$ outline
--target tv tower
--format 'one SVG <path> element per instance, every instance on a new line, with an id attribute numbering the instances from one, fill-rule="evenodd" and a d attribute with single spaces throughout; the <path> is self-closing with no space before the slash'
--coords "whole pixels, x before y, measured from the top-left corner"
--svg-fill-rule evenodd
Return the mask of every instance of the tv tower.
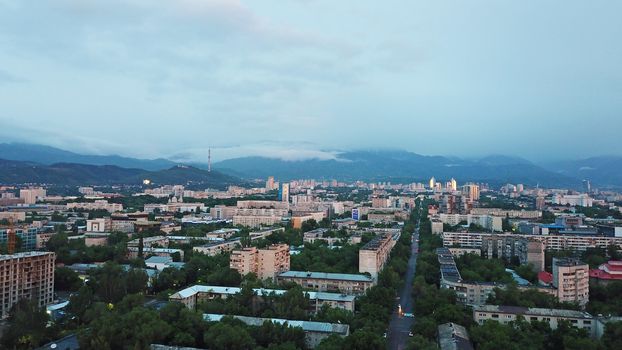
<path id="1" fill-rule="evenodd" d="M 208 148 L 208 172 L 211 172 L 211 148 Z"/>

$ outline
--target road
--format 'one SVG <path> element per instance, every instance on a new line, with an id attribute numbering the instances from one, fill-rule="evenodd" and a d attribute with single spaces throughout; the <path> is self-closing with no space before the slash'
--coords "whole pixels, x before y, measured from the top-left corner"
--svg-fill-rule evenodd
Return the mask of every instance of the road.
<path id="1" fill-rule="evenodd" d="M 412 328 L 415 318 L 400 316 L 397 311 L 397 305 L 399 303 L 401 305 L 403 313 L 413 313 L 413 309 L 412 286 L 415 275 L 416 263 L 418 250 L 419 222 L 414 233 L 411 248 L 411 255 L 408 262 L 408 268 L 405 277 L 405 282 L 400 292 L 399 299 L 394 313 L 392 315 L 387 334 L 387 339 L 388 349 L 405 349 L 409 338 L 409 333 Z"/>

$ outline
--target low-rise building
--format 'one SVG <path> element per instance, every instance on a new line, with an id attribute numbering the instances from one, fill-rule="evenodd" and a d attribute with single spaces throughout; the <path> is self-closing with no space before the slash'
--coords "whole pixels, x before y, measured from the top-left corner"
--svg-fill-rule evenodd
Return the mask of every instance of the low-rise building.
<path id="1" fill-rule="evenodd" d="M 458 324 L 453 323 L 449 322 L 438 326 L 438 343 L 440 350 L 472 350 L 473 346 L 471 342 L 467 331 L 465 327 Z"/>
<path id="2" fill-rule="evenodd" d="M 308 348 L 315 348 L 323 340 L 332 335 L 337 335 L 341 337 L 345 337 L 349 335 L 349 325 L 341 324 L 336 324 L 320 322 L 291 320 L 271 318 L 265 318 L 242 316 L 233 315 L 233 317 L 245 323 L 246 325 L 259 327 L 267 321 L 282 325 L 286 324 L 290 327 L 301 328 L 305 334 L 305 343 Z M 204 314 L 203 317 L 205 321 L 212 322 L 218 322 L 227 315 L 213 314 Z"/>
<path id="3" fill-rule="evenodd" d="M 144 247 L 143 250 L 143 256 L 149 256 L 149 255 L 153 256 L 174 257 L 177 253 L 182 261 L 183 260 L 184 254 L 183 250 L 179 249 L 162 248 L 158 248 Z M 128 258 L 131 259 L 137 258 L 139 254 L 139 247 L 128 247 Z"/>
<path id="4" fill-rule="evenodd" d="M 622 261 L 617 261 L 611 260 L 606 263 L 601 265 L 596 269 L 591 269 L 589 273 L 590 280 L 601 284 L 605 284 L 611 281 L 622 281 Z"/>
<path id="5" fill-rule="evenodd" d="M 233 250 L 238 247 L 241 247 L 241 243 L 240 238 L 236 238 L 231 240 L 219 242 L 211 243 L 203 245 L 193 247 L 193 251 L 201 253 L 210 256 L 218 255 L 224 252 L 229 252 Z"/>
<path id="6" fill-rule="evenodd" d="M 240 294 L 241 288 L 235 287 L 213 286 L 194 285 L 172 294 L 168 300 L 179 302 L 183 304 L 190 309 L 195 310 L 198 303 L 209 300 L 218 299 L 225 299 L 233 295 Z M 335 293 L 304 291 L 305 296 L 309 299 L 310 305 L 309 312 L 315 313 L 319 311 L 323 305 L 346 310 L 354 312 L 355 306 L 355 296 Z M 257 288 L 253 289 L 255 299 L 254 302 L 260 303 L 264 297 L 273 295 L 276 296 L 283 296 L 288 290 L 272 289 Z"/>
<path id="7" fill-rule="evenodd" d="M 299 271 L 288 271 L 278 275 L 277 280 L 279 283 L 286 282 L 293 282 L 305 288 L 322 292 L 340 292 L 345 294 L 360 295 L 364 294 L 366 290 L 372 287 L 375 283 L 374 279 L 366 275 L 358 274 L 349 274 Z"/>
<path id="8" fill-rule="evenodd" d="M 107 211 L 111 213 L 116 212 L 123 211 L 123 205 L 118 203 L 110 203 L 106 200 L 96 200 L 93 202 L 71 202 L 66 204 L 66 209 L 72 209 L 95 210 L 103 210 Z"/>
<path id="9" fill-rule="evenodd" d="M 481 325 L 488 320 L 496 321 L 505 324 L 516 320 L 521 315 L 527 322 L 536 321 L 547 322 L 552 329 L 556 329 L 561 321 L 568 321 L 572 326 L 587 330 L 590 335 L 596 336 L 596 321 L 593 316 L 586 312 L 581 311 L 557 309 L 534 308 L 530 308 L 514 306 L 482 305 L 473 307 L 473 318 L 475 322 Z"/>

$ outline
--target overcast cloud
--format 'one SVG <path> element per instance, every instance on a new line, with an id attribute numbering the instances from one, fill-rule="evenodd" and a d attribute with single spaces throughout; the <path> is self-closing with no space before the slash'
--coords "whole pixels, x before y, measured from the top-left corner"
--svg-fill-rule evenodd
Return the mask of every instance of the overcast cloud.
<path id="1" fill-rule="evenodd" d="M 619 137 L 622 126 L 622 1 L 466 1 L 202 0 L 165 1 L 149 0 L 74 0 L 42 1 L 0 0 L 0 140 L 40 143 L 79 152 L 203 160 L 209 146 L 217 160 L 235 156 L 261 154 L 289 159 L 317 157 L 332 158 L 342 150 L 366 148 L 399 148 L 423 154 L 470 156 L 504 153 L 539 160 L 549 158 L 574 158 L 603 154 L 622 154 Z"/>

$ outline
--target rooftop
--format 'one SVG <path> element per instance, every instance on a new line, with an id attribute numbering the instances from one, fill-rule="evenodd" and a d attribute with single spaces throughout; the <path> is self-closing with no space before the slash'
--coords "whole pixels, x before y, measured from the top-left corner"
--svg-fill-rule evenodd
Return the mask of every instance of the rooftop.
<path id="1" fill-rule="evenodd" d="M 306 332 L 329 333 L 335 333 L 344 336 L 349 335 L 349 325 L 343 324 L 337 324 L 321 322 L 291 320 L 272 318 L 265 318 L 231 315 L 231 317 L 235 318 L 251 326 L 261 326 L 264 322 L 268 321 L 282 325 L 286 323 L 291 327 L 300 327 Z M 203 320 L 210 322 L 217 322 L 227 315 L 217 314 L 203 314 Z"/>
<path id="2" fill-rule="evenodd" d="M 439 346 L 441 350 L 472 350 L 473 348 L 469 338 L 467 330 L 463 326 L 453 323 L 446 323 L 438 326 L 438 338 Z"/>
<path id="3" fill-rule="evenodd" d="M 194 285 L 171 295 L 171 298 L 176 299 L 185 299 L 199 293 L 229 294 L 228 295 L 240 293 L 241 288 L 235 287 L 213 286 Z M 305 291 L 304 293 L 311 299 L 325 300 L 350 302 L 354 301 L 355 297 L 356 296 L 337 293 L 319 292 Z M 286 293 L 286 290 L 255 288 L 253 290 L 256 295 L 260 296 L 273 294 L 276 295 L 282 295 Z"/>
<path id="4" fill-rule="evenodd" d="M 291 278 L 310 278 L 315 279 L 338 280 L 343 280 L 359 282 L 373 282 L 372 278 L 366 275 L 358 274 L 329 273 L 321 272 L 290 271 L 288 271 L 280 274 L 278 277 Z"/>
<path id="5" fill-rule="evenodd" d="M 522 315 L 547 316 L 573 318 L 592 318 L 592 315 L 586 312 L 573 310 L 561 309 L 535 308 L 530 308 L 514 306 L 485 305 L 484 305 L 473 307 L 474 313 L 479 312 L 489 312 Z"/>
<path id="6" fill-rule="evenodd" d="M 49 255 L 53 255 L 55 253 L 49 252 L 30 251 L 28 252 L 21 252 L 10 255 L 0 255 L 0 260 L 6 260 L 23 258 L 34 257 Z"/>

